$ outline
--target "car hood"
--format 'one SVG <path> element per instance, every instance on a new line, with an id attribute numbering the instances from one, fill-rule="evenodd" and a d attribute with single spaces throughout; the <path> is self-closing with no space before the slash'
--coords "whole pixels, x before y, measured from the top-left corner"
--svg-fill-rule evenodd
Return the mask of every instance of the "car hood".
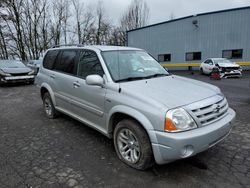
<path id="1" fill-rule="evenodd" d="M 13 74 L 23 73 L 27 73 L 31 71 L 31 69 L 27 67 L 22 67 L 24 68 L 1 68 L 2 71 L 6 73 Z"/>
<path id="2" fill-rule="evenodd" d="M 217 64 L 221 67 L 239 67 L 239 65 L 238 64 L 228 63 L 219 63 Z"/>
<path id="3" fill-rule="evenodd" d="M 123 83 L 121 83 L 121 87 L 122 91 L 130 95 L 139 100 L 147 100 L 148 103 L 152 99 L 154 104 L 156 101 L 159 105 L 163 105 L 170 109 L 170 108 L 174 108 L 182 106 L 201 100 L 208 98 L 221 93 L 219 88 L 210 84 L 199 81 L 178 76 L 170 75 L 172 76 L 161 77 L 144 80 L 134 81 Z"/>

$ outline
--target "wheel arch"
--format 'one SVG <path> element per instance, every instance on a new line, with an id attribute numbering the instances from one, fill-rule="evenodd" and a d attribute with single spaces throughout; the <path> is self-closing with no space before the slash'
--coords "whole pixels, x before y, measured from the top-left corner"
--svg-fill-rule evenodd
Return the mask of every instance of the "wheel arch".
<path id="1" fill-rule="evenodd" d="M 142 127 L 147 133 L 149 137 L 150 141 L 151 140 L 149 132 L 149 130 L 153 130 L 154 129 L 151 123 L 145 115 L 144 115 L 140 112 L 130 107 L 124 106 L 115 106 L 117 107 L 113 107 L 108 115 L 107 122 L 107 128 L 109 137 L 112 138 L 113 136 L 113 131 L 117 123 L 123 119 L 125 119 L 129 118 L 134 120 L 139 123 Z"/>
<path id="2" fill-rule="evenodd" d="M 47 84 L 45 83 L 41 85 L 40 92 L 41 98 L 43 98 L 43 96 L 47 91 L 49 93 L 52 101 L 55 106 L 56 103 L 55 98 L 52 88 Z"/>

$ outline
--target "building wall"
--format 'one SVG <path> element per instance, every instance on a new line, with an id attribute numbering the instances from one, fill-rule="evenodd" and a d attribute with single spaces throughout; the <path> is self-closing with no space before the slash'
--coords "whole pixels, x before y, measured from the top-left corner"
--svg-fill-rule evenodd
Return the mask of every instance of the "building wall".
<path id="1" fill-rule="evenodd" d="M 250 61 L 250 7 L 247 8 L 237 9 L 229 11 L 225 11 L 209 14 L 203 14 L 165 23 L 130 31 L 127 33 L 128 41 L 128 46 L 141 48 L 147 51 L 157 59 L 159 54 L 171 54 L 171 63 L 186 63 L 185 57 L 187 52 L 202 52 L 202 60 L 213 57 L 222 57 L 222 50 L 243 49 L 243 55 L 242 59 L 238 59 L 235 61 Z M 193 20 L 198 20 L 198 28 L 193 24 Z"/>

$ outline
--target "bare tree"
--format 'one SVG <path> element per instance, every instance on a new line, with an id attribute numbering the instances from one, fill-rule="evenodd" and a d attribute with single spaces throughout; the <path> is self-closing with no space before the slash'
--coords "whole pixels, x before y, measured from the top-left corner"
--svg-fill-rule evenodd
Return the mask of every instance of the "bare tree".
<path id="1" fill-rule="evenodd" d="M 126 11 L 121 18 L 120 23 L 120 29 L 122 33 L 120 34 L 121 38 L 121 40 L 123 43 L 123 45 L 125 45 L 126 37 L 126 31 L 134 29 L 145 26 L 148 22 L 149 18 L 149 9 L 145 1 L 141 0 L 133 0 L 129 6 L 128 7 Z"/>
<path id="2" fill-rule="evenodd" d="M 69 43 L 74 43 L 77 41 L 82 44 L 97 44 L 101 45 L 105 44 L 118 45 L 124 45 L 126 30 L 142 26 L 147 23 L 148 15 L 148 9 L 146 4 L 138 0 L 134 0 L 122 17 L 121 23 L 119 27 L 112 26 L 104 9 L 103 2 L 99 1 L 95 7 L 89 7 L 79 0 L 56 0 L 52 1 L 46 0 L 0 0 L 0 59 L 7 59 L 10 57 L 19 58 L 23 60 L 34 59 L 38 59 L 50 46 L 59 44 L 62 42 L 66 44 Z"/>
<path id="3" fill-rule="evenodd" d="M 145 1 L 137 0 L 133 0 L 129 6 L 127 10 L 122 17 L 120 22 L 121 26 L 124 30 L 130 30 L 145 26 L 148 22 L 149 16 L 149 9 Z"/>
<path id="4" fill-rule="evenodd" d="M 8 53 L 7 48 L 6 37 L 4 31 L 4 30 L 6 27 L 5 25 L 1 24 L 3 21 L 2 16 L 4 16 L 4 15 L 0 13 L 0 59 L 8 59 Z"/>
<path id="5" fill-rule="evenodd" d="M 2 0 L 2 4 L 1 5 L 6 13 L 7 16 L 2 16 L 6 25 L 8 27 L 8 31 L 11 36 L 12 39 L 15 43 L 16 47 L 14 50 L 12 47 L 12 51 L 16 51 L 17 50 L 16 54 L 23 60 L 27 60 L 27 56 L 25 52 L 25 46 L 23 34 L 22 25 L 22 16 L 24 11 L 23 9 L 23 5 L 24 1 L 22 0 Z M 14 32 L 13 30 L 14 27 Z"/>
<path id="6" fill-rule="evenodd" d="M 97 6 L 96 13 L 97 18 L 96 29 L 96 43 L 97 45 L 104 44 L 105 44 L 106 40 L 105 40 L 108 34 L 108 31 L 110 27 L 110 25 L 106 19 L 105 16 L 105 11 L 103 6 L 103 2 L 101 1 L 99 1 Z"/>
<path id="7" fill-rule="evenodd" d="M 81 43 L 81 25 L 80 21 L 82 14 L 82 12 L 84 4 L 82 2 L 81 4 L 79 0 L 72 0 L 73 6 L 75 12 L 76 24 L 76 31 L 78 39 L 78 42 Z"/>
<path id="8" fill-rule="evenodd" d="M 50 21 L 50 28 L 51 34 L 53 37 L 54 45 L 56 45 L 60 44 L 62 32 L 63 21 L 66 22 L 64 21 L 65 17 L 65 5 L 66 5 L 64 0 L 54 0 L 52 4 L 53 10 L 52 19 Z"/>

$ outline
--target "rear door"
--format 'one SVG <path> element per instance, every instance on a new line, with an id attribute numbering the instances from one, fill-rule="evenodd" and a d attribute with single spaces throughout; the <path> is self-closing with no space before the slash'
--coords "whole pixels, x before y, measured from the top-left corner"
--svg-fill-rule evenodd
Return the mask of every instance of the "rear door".
<path id="1" fill-rule="evenodd" d="M 209 58 L 207 66 L 207 70 L 209 74 L 211 73 L 214 67 L 214 64 L 212 60 L 210 59 Z"/>
<path id="2" fill-rule="evenodd" d="M 68 112 L 72 112 L 71 98 L 72 94 L 72 89 L 74 89 L 74 85 L 72 84 L 76 76 L 77 72 L 77 65 L 76 67 L 78 51 L 73 49 L 71 50 L 60 50 L 60 53 L 57 58 L 53 68 L 54 72 L 53 78 L 55 81 L 56 93 L 55 91 L 56 106 Z"/>
<path id="3" fill-rule="evenodd" d="M 93 86 L 87 85 L 85 80 L 88 75 L 98 74 L 102 77 L 104 76 L 104 72 L 96 52 L 89 50 L 81 50 L 79 57 L 78 65 L 77 70 L 77 74 L 78 78 L 74 78 L 71 84 L 75 85 L 73 91 L 72 89 L 73 95 L 72 93 L 73 98 L 72 103 L 74 109 L 74 113 L 78 116 L 84 121 L 88 124 L 98 129 L 103 132 L 105 132 L 105 124 L 104 101 L 106 92 L 106 88 L 98 86 Z"/>

